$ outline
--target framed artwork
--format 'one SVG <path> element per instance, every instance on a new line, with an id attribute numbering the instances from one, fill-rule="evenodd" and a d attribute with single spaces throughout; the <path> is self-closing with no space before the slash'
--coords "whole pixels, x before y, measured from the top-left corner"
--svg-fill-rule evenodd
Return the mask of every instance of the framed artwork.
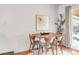
<path id="1" fill-rule="evenodd" d="M 49 30 L 49 16 L 43 15 L 36 15 L 36 30 L 39 31 L 44 31 Z"/>

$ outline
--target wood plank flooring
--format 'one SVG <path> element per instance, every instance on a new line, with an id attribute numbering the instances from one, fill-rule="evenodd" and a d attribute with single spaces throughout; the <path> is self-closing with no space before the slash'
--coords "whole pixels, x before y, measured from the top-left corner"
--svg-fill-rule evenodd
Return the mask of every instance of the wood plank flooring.
<path id="1" fill-rule="evenodd" d="M 68 52 L 66 53 L 70 53 L 70 55 L 79 55 L 79 51 L 78 51 L 71 49 L 63 47 L 63 51 L 67 51 L 65 52 L 64 53 Z M 22 51 L 14 54 L 17 55 L 32 55 L 32 51 L 28 51 L 30 50 L 26 51 Z M 59 50 L 58 52 L 60 52 Z M 59 53 L 58 55 L 60 55 Z"/>

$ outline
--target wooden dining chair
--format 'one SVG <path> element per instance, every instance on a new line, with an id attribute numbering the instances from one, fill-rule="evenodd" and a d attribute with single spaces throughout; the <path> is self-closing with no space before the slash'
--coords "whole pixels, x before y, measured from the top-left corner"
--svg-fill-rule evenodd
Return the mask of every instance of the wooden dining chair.
<path id="1" fill-rule="evenodd" d="M 36 40 L 36 35 L 38 34 L 29 34 L 30 44 L 29 51 L 32 50 L 40 48 L 39 47 L 39 40 Z"/>
<path id="2" fill-rule="evenodd" d="M 56 33 L 56 54 L 58 54 L 58 53 L 57 49 L 58 51 L 57 47 L 58 45 L 63 55 L 62 45 L 63 47 L 62 41 L 62 37 L 63 39 L 62 34 L 63 33 Z"/>
<path id="3" fill-rule="evenodd" d="M 51 49 L 54 56 L 54 45 L 55 47 L 54 43 L 55 39 L 55 34 L 54 33 L 50 33 L 49 36 L 49 42 L 50 46 L 49 49 Z"/>
<path id="4" fill-rule="evenodd" d="M 44 51 L 46 55 L 48 51 L 48 46 L 49 44 L 48 43 L 50 39 L 49 38 L 49 34 L 45 33 L 43 34 L 41 34 L 39 38 L 40 39 L 39 42 L 40 40 L 39 45 L 39 53 L 41 49 L 43 54 Z"/>
<path id="5" fill-rule="evenodd" d="M 44 50 L 48 49 L 47 48 L 47 44 L 44 37 L 40 36 L 40 40 L 38 41 L 40 41 L 39 46 L 39 53 L 41 49 L 43 54 Z M 46 53 L 45 52 L 45 54 L 46 54 Z"/>
<path id="6" fill-rule="evenodd" d="M 45 53 L 46 55 L 49 50 L 50 49 L 51 49 L 53 54 L 54 54 L 54 51 L 52 46 L 51 46 L 55 38 L 53 34 L 54 33 L 50 33 L 47 35 L 43 35 L 44 37 L 40 40 L 41 42 L 40 46 L 43 48 L 45 48 Z M 42 37 L 42 36 L 41 35 L 41 37 Z M 42 51 L 43 51 L 43 50 L 42 49 Z"/>

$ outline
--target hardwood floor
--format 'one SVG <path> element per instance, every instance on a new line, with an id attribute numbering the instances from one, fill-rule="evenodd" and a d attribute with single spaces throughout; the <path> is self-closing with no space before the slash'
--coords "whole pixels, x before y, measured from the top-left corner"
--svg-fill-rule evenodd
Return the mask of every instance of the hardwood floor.
<path id="1" fill-rule="evenodd" d="M 16 55 L 30 55 L 28 54 L 32 53 L 32 51 L 26 50 L 27 51 L 23 51 L 16 53 L 14 54 Z"/>
<path id="2" fill-rule="evenodd" d="M 71 53 L 70 55 L 79 55 L 79 51 L 78 51 L 68 48 L 63 47 L 63 51 L 64 51 Z M 26 51 L 22 51 L 14 54 L 17 55 L 32 55 L 32 51 L 28 51 L 30 50 Z M 60 51 L 61 50 L 57 51 L 60 52 Z M 59 53 L 58 55 L 60 55 Z M 64 53 L 65 53 L 66 52 L 64 52 Z M 66 55 L 67 55 L 67 54 L 66 53 Z"/>

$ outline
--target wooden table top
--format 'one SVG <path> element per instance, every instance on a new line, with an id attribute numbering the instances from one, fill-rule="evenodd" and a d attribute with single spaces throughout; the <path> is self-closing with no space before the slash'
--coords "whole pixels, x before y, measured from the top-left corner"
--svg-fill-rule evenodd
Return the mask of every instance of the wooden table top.
<path id="1" fill-rule="evenodd" d="M 35 37 L 42 38 L 44 38 L 46 42 L 48 42 L 52 39 L 50 38 L 56 39 L 54 38 L 59 39 L 57 38 L 61 36 L 61 34 L 57 33 L 53 33 L 40 35 L 38 32 L 38 34 L 34 34 L 32 35 L 34 38 L 35 40 Z"/>

